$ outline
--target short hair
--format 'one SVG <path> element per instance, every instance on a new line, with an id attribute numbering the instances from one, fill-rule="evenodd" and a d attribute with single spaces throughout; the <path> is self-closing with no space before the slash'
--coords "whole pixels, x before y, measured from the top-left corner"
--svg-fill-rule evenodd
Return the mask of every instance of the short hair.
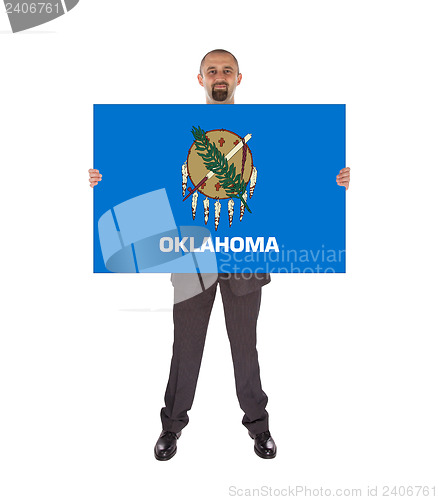
<path id="1" fill-rule="evenodd" d="M 233 57 L 234 61 L 236 62 L 238 73 L 239 75 L 239 65 L 237 60 L 235 56 L 230 52 L 226 50 L 222 49 L 214 49 L 206 54 L 201 61 L 200 66 L 200 73 L 202 76 L 202 66 L 207 56 L 214 53 L 223 54 L 228 54 Z"/>

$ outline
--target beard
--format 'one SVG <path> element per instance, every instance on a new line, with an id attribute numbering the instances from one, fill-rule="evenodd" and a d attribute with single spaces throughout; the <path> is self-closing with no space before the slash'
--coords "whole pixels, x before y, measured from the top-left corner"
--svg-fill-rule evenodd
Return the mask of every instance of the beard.
<path id="1" fill-rule="evenodd" d="M 222 102 L 226 100 L 228 96 L 228 86 L 226 86 L 226 89 L 215 89 L 215 87 L 212 88 L 212 96 L 213 100 L 220 102 Z"/>

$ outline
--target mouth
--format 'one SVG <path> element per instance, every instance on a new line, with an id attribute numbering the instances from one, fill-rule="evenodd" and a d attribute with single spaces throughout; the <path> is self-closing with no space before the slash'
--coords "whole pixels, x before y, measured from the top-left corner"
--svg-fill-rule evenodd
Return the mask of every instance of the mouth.
<path id="1" fill-rule="evenodd" d="M 217 90 L 225 89 L 228 87 L 224 84 L 217 84 L 219 85 L 214 85 L 214 89 L 219 89 Z"/>

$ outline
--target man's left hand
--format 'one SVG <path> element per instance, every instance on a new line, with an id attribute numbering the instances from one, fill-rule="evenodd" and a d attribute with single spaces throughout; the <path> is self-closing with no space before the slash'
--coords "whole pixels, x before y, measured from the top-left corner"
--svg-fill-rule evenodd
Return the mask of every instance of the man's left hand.
<path id="1" fill-rule="evenodd" d="M 349 188 L 350 176 L 350 169 L 351 168 L 348 167 L 341 169 L 339 173 L 336 177 L 336 181 L 338 185 L 343 186 L 345 186 L 346 190 Z"/>

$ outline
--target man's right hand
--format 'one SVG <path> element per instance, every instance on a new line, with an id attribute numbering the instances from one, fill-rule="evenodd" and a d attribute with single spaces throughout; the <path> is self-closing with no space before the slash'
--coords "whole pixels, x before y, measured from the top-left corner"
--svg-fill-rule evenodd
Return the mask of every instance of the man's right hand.
<path id="1" fill-rule="evenodd" d="M 102 179 L 102 174 L 99 173 L 99 170 L 95 169 L 89 169 L 89 178 L 90 186 L 93 187 Z"/>

